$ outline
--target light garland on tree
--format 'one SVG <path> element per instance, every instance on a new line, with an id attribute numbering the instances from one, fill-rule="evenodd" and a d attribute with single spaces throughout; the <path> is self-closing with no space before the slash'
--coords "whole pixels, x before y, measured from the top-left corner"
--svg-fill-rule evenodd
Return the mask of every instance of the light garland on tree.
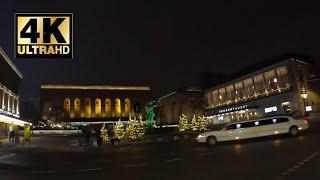
<path id="1" fill-rule="evenodd" d="M 126 134 L 128 138 L 128 139 L 133 140 L 138 140 L 142 138 L 144 136 L 145 132 L 145 124 L 142 120 L 138 121 L 135 116 L 133 120 L 131 117 L 131 115 L 130 114 L 126 129 Z"/>
<path id="2" fill-rule="evenodd" d="M 125 127 L 120 118 L 119 121 L 115 124 L 114 129 L 114 137 L 119 140 L 121 140 L 125 135 Z"/>
<path id="3" fill-rule="evenodd" d="M 179 119 L 179 123 L 178 127 L 180 132 L 182 132 L 188 130 L 190 127 L 189 122 L 188 124 L 187 116 L 183 114 L 182 114 Z"/>
<path id="4" fill-rule="evenodd" d="M 101 137 L 103 141 L 104 142 L 108 142 L 109 140 L 108 132 L 107 128 L 105 124 L 103 124 L 103 125 L 100 131 L 101 131 Z"/>
<path id="5" fill-rule="evenodd" d="M 197 120 L 196 116 L 194 115 L 191 122 L 191 127 L 193 131 L 195 131 L 199 130 L 199 122 Z"/>
<path id="6" fill-rule="evenodd" d="M 203 116 L 199 116 L 198 119 L 199 131 L 206 131 L 207 129 L 207 123 L 208 125 L 207 119 Z"/>

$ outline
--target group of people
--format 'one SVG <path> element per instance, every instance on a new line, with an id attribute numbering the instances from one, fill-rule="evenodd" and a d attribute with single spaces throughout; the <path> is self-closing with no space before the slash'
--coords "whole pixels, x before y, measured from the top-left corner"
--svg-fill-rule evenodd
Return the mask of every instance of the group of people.
<path id="1" fill-rule="evenodd" d="M 81 129 L 82 134 L 84 141 L 83 145 L 89 146 L 93 145 L 93 146 L 97 145 L 98 146 L 102 146 L 103 140 L 102 136 L 101 135 L 101 127 L 96 125 L 97 126 L 92 125 L 94 126 L 82 126 Z M 118 140 L 112 137 L 114 137 L 114 132 L 112 128 L 108 128 L 108 131 L 107 131 L 110 142 L 113 146 L 115 143 L 115 142 L 119 143 L 119 140 Z"/>

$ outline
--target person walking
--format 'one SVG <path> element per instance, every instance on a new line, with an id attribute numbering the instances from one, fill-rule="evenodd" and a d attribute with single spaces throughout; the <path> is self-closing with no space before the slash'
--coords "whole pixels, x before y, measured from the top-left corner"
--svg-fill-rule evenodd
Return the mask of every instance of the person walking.
<path id="1" fill-rule="evenodd" d="M 11 124 L 9 127 L 8 138 L 9 136 L 9 142 L 13 142 L 14 141 L 14 137 L 12 136 L 14 136 L 14 132 L 13 127 Z"/>

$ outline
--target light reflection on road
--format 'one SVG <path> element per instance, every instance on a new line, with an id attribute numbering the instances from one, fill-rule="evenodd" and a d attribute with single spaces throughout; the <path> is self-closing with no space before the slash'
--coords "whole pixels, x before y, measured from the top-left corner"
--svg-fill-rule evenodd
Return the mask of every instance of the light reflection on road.
<path id="1" fill-rule="evenodd" d="M 236 144 L 233 146 L 236 153 L 241 153 L 243 148 L 243 145 L 241 144 Z"/>

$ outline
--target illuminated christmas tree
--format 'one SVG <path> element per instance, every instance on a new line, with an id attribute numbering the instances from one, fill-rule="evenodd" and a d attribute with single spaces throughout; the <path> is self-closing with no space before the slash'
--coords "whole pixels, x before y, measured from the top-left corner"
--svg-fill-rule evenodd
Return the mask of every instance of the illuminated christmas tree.
<path id="1" fill-rule="evenodd" d="M 139 124 L 138 129 L 138 139 L 142 139 L 145 134 L 146 125 L 145 122 L 141 121 L 143 120 L 141 118 L 138 122 L 138 126 Z"/>
<path id="2" fill-rule="evenodd" d="M 143 121 L 142 120 L 138 121 L 135 116 L 133 120 L 130 115 L 129 118 L 126 129 L 126 134 L 128 138 L 128 139 L 133 140 L 140 140 L 143 136 L 145 132 L 145 125 Z"/>
<path id="3" fill-rule="evenodd" d="M 103 142 L 107 143 L 109 140 L 108 132 L 107 128 L 105 124 L 103 124 L 103 125 L 100 131 L 101 131 L 101 137 L 103 141 Z"/>
<path id="4" fill-rule="evenodd" d="M 183 114 L 180 116 L 179 123 L 178 127 L 180 132 L 182 132 L 188 130 L 190 127 L 189 122 L 188 124 L 187 116 Z"/>
<path id="5" fill-rule="evenodd" d="M 199 122 L 197 120 L 196 116 L 194 115 L 191 122 L 191 127 L 193 131 L 197 131 L 199 128 Z"/>
<path id="6" fill-rule="evenodd" d="M 199 131 L 206 131 L 207 129 L 207 119 L 203 116 L 199 116 L 198 119 Z"/>
<path id="7" fill-rule="evenodd" d="M 119 139 L 120 140 L 124 137 L 125 133 L 125 127 L 120 118 L 119 121 L 115 124 L 114 129 L 114 135 L 115 139 Z"/>

